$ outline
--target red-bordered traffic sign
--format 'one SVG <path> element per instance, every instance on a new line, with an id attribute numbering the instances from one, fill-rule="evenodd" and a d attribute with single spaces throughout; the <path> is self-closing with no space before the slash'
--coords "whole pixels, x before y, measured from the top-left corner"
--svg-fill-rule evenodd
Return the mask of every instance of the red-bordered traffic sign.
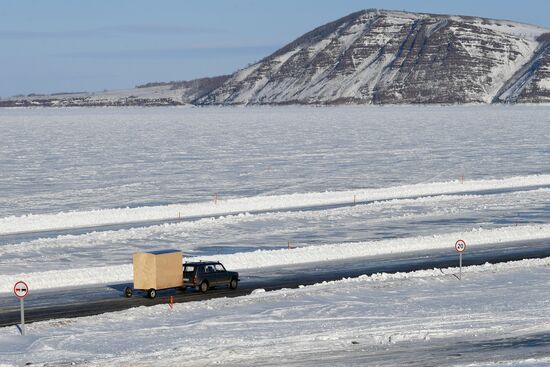
<path id="1" fill-rule="evenodd" d="M 26 283 L 22 281 L 17 281 L 19 282 L 15 283 L 13 290 L 15 296 L 21 299 L 26 297 L 28 294 L 29 289 Z"/>
<path id="2" fill-rule="evenodd" d="M 457 240 L 455 244 L 455 250 L 460 253 L 465 251 L 466 247 L 466 244 L 464 240 Z"/>

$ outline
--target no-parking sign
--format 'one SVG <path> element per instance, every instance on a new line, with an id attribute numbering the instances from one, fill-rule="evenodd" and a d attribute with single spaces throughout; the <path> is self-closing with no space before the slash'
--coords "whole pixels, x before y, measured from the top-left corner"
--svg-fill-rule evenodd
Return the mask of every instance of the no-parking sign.
<path id="1" fill-rule="evenodd" d="M 13 288 L 13 292 L 16 297 L 20 299 L 21 319 L 21 334 L 24 335 L 26 334 L 25 328 L 24 307 L 24 298 L 28 295 L 29 289 L 27 284 L 23 281 L 19 281 L 17 282 L 16 282 Z"/>
<path id="2" fill-rule="evenodd" d="M 14 295 L 19 298 L 21 299 L 25 298 L 28 294 L 29 288 L 28 290 L 28 286 L 25 282 L 21 281 L 17 281 L 19 282 L 15 283 L 13 290 Z"/>

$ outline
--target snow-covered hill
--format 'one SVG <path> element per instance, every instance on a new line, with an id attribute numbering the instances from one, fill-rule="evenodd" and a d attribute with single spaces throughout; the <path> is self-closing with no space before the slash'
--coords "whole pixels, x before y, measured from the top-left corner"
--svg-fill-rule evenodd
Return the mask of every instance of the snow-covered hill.
<path id="1" fill-rule="evenodd" d="M 515 75 L 505 84 L 505 86 L 497 96 L 496 101 L 536 103 L 541 101 L 546 102 L 550 101 L 550 33 L 546 33 L 537 38 L 540 44 L 530 61 L 517 71 Z"/>
<path id="2" fill-rule="evenodd" d="M 548 29 L 514 22 L 462 16 L 453 16 L 378 10 L 366 10 L 351 14 L 307 33 L 261 61 L 237 72 L 221 86 L 199 100 L 200 104 L 332 104 L 349 103 L 372 104 L 433 103 L 489 103 L 494 101 L 519 102 L 550 102 L 550 59 Z"/>
<path id="3" fill-rule="evenodd" d="M 464 16 L 454 16 L 369 9 L 354 13 L 310 31 L 269 56 L 229 76 L 221 76 L 182 82 L 150 83 L 133 89 L 92 93 L 80 93 L 37 96 L 33 95 L 0 99 L 0 107 L 24 106 L 153 106 L 194 104 L 199 105 L 310 104 L 448 104 L 483 103 L 550 103 L 550 29 L 510 21 Z"/>
<path id="4" fill-rule="evenodd" d="M 167 106 L 188 105 L 198 98 L 203 96 L 222 84 L 229 77 L 225 75 L 209 78 L 203 78 L 186 81 L 159 83 L 150 83 L 130 89 L 98 92 L 60 93 L 49 95 L 43 95 L 31 94 L 27 96 L 17 96 L 5 99 L 0 99 L 0 107 L 26 107 L 39 106 L 56 107 L 79 106 Z"/>

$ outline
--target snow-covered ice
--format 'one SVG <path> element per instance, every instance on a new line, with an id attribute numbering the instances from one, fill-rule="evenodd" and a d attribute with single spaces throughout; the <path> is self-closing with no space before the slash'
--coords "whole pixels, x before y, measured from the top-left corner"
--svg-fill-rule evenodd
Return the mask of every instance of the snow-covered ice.
<path id="1" fill-rule="evenodd" d="M 468 242 L 469 250 L 505 247 L 509 241 L 550 240 L 550 129 L 550 106 L 519 106 L 385 107 L 188 108 L 0 109 L 0 293 L 7 298 L 14 280 L 25 279 L 32 289 L 130 281 L 132 252 L 169 248 L 181 249 L 188 259 L 217 259 L 230 268 L 244 270 L 399 254 L 408 251 L 440 251 L 461 238 Z M 256 291 L 247 297 L 177 305 L 171 314 L 164 305 L 83 318 L 30 324 L 28 339 L 15 338 L 15 328 L 0 328 L 0 364 L 22 364 L 21 355 L 10 352 L 10 346 L 23 349 L 32 364 L 142 365 L 195 363 L 241 365 L 297 364 L 370 365 L 391 359 L 393 365 L 412 360 L 422 365 L 549 365 L 550 356 L 537 345 L 548 346 L 548 259 L 466 268 L 464 282 L 458 282 L 450 269 L 368 277 L 275 292 Z M 507 352 L 517 344 L 521 353 Z M 460 319 L 456 308 L 469 316 Z M 484 348 L 500 351 L 498 357 Z M 535 347 L 524 349 L 531 339 Z M 208 345 L 206 352 L 195 345 Z M 293 250 L 285 249 L 290 239 Z"/>
<path id="2" fill-rule="evenodd" d="M 380 188 L 458 180 L 463 176 L 466 181 L 550 174 L 548 146 L 550 115 L 548 106 L 468 106 L 443 107 L 340 107 L 234 108 L 149 108 L 0 109 L 0 190 L 0 218 L 33 214 L 53 214 L 62 212 L 193 203 L 212 201 L 216 192 L 223 199 L 286 194 Z"/>
<path id="3" fill-rule="evenodd" d="M 82 212 L 71 212 L 52 214 L 27 215 L 16 217 L 15 216 L 0 218 L 0 235 L 5 234 L 55 230 L 60 229 L 101 226 L 115 224 L 148 222 L 167 220 L 175 220 L 179 218 L 203 216 L 217 216 L 235 213 L 242 213 L 264 211 L 273 211 L 317 207 L 342 204 L 351 204 L 355 202 L 389 200 L 403 198 L 452 194 L 464 194 L 487 190 L 496 190 L 545 186 L 550 187 L 550 175 L 533 175 L 491 180 L 438 182 L 377 189 L 360 189 L 351 191 L 262 196 L 247 198 L 220 200 L 215 199 L 206 203 L 185 204 L 151 207 L 125 208 L 108 209 Z"/>
<path id="4" fill-rule="evenodd" d="M 270 251 L 285 247 L 289 239 L 295 247 L 361 243 L 455 233 L 518 225 L 548 223 L 550 164 L 548 107 L 471 106 L 463 107 L 353 107 L 321 108 L 306 107 L 233 109 L 229 108 L 18 109 L 0 110 L 0 131 L 6 143 L 0 147 L 0 247 L 2 280 L 20 274 L 111 269 L 110 280 L 121 279 L 133 252 L 176 247 L 189 256 L 216 257 L 265 250 Z M 160 225 L 154 220 L 188 218 L 196 215 L 208 218 Z M 354 199 L 376 201 L 365 205 L 351 205 Z M 323 204 L 347 204 L 340 208 L 322 208 Z M 477 190 L 502 191 L 479 195 Z M 89 281 L 106 281 L 92 276 Z M 111 227 L 95 229 L 90 227 L 103 225 Z"/>
<path id="5" fill-rule="evenodd" d="M 438 235 L 414 237 L 365 242 L 349 243 L 342 243 L 306 246 L 295 248 L 290 251 L 285 248 L 274 250 L 260 250 L 221 255 L 200 256 L 200 258 L 186 257 L 186 261 L 203 260 L 222 261 L 226 267 L 240 271 L 275 266 L 291 265 L 348 259 L 404 253 L 425 250 L 452 249 L 456 239 L 464 239 L 472 252 L 486 244 L 501 243 L 505 246 L 507 242 L 516 241 L 527 241 L 537 239 L 550 239 L 550 224 L 545 225 L 535 225 L 504 227 L 489 230 L 477 229 L 469 231 L 442 234 Z M 25 279 L 30 289 L 36 290 L 71 286 L 76 287 L 95 284 L 106 284 L 132 281 L 132 263 L 128 263 L 119 265 L 92 267 L 80 267 L 72 269 L 52 270 L 41 272 L 35 271 L 26 273 L 4 274 L 0 275 L 0 292 L 11 292 L 14 283 L 21 279 Z"/>
<path id="6" fill-rule="evenodd" d="M 267 292 L 259 291 L 244 297 L 175 304 L 173 311 L 166 305 L 136 308 L 124 311 L 75 319 L 60 319 L 28 325 L 28 338 L 17 338 L 16 327 L 0 328 L 0 359 L 6 365 L 61 365 L 120 366 L 181 365 L 201 366 L 214 364 L 229 365 L 276 365 L 287 364 L 307 366 L 328 365 L 388 365 L 489 366 L 497 362 L 506 365 L 549 365 L 550 353 L 547 347 L 550 336 L 550 301 L 547 290 L 550 285 L 550 258 L 464 268 L 462 282 L 455 277 L 457 268 L 427 270 L 410 273 L 381 274 L 325 283 L 307 287 Z M 9 350 L 10 345 L 24 352 L 19 354 Z M 498 349 L 498 354 L 491 353 L 492 348 Z"/>

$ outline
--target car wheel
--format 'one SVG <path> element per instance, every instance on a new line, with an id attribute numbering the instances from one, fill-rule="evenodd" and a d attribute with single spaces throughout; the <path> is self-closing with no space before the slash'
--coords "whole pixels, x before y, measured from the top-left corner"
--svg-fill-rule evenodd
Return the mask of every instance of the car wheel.
<path id="1" fill-rule="evenodd" d="M 206 293 L 208 291 L 209 287 L 209 286 L 208 282 L 204 281 L 200 284 L 199 289 L 202 293 Z"/>
<path id="2" fill-rule="evenodd" d="M 238 283 L 237 279 L 233 278 L 233 280 L 232 278 L 229 284 L 229 288 L 234 290 L 235 289 L 237 288 L 238 284 Z"/>
<path id="3" fill-rule="evenodd" d="M 147 293 L 149 298 L 154 299 L 156 296 L 156 290 L 154 289 L 149 289 Z"/>
<path id="4" fill-rule="evenodd" d="M 133 293 L 133 292 L 132 288 L 128 287 L 127 286 L 124 290 L 124 293 L 125 297 L 129 298 L 132 297 Z"/>

